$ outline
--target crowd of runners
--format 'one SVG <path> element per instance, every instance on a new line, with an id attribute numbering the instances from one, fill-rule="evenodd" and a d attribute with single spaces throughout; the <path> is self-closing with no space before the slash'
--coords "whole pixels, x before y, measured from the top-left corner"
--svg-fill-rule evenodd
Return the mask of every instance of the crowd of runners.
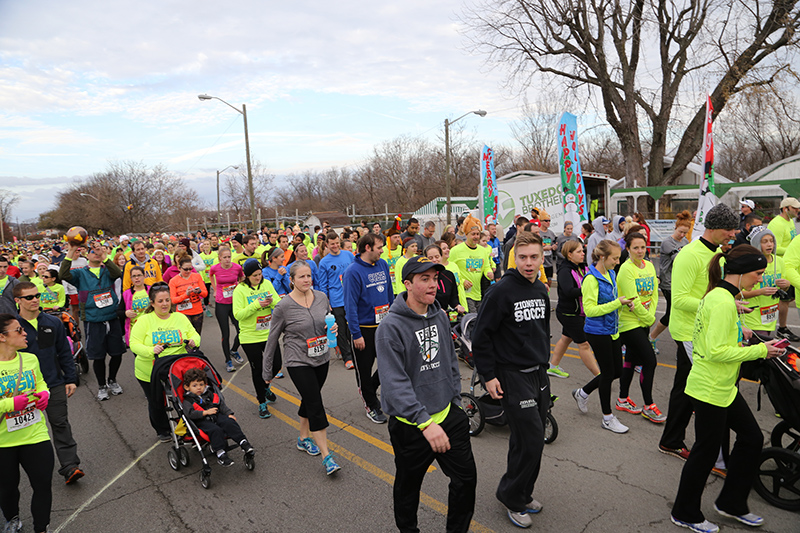
<path id="1" fill-rule="evenodd" d="M 260 419 L 270 418 L 269 404 L 277 400 L 270 384 L 287 374 L 300 393 L 298 449 L 322 458 L 323 471 L 330 476 L 342 468 L 328 447 L 323 389 L 331 360 L 339 358 L 354 375 L 355 389 L 371 422 L 387 425 L 395 456 L 394 515 L 398 530 L 416 532 L 421 483 L 434 459 L 450 479 L 447 531 L 468 531 L 475 505 L 477 472 L 469 438 L 469 419 L 460 407 L 461 371 L 449 329 L 464 313 L 477 313 L 473 338 L 473 361 L 491 396 L 501 402 L 510 430 L 507 472 L 499 479 L 496 494 L 512 524 L 529 528 L 543 505 L 532 496 L 540 468 L 551 379 L 570 377 L 559 363 L 573 342 L 593 379 L 571 393 L 580 412 L 589 413 L 592 394 L 600 400 L 601 427 L 619 435 L 630 430 L 614 413 L 638 415 L 663 428 L 658 450 L 685 461 L 671 517 L 672 523 L 702 533 L 719 531 L 700 511 L 703 489 L 710 473 L 726 479 L 714 506 L 720 514 L 754 527 L 764 523 L 746 505 L 763 436 L 737 387 L 740 363 L 783 353 L 776 339 L 800 340 L 786 325 L 789 306 L 800 283 L 800 242 L 794 229 L 800 202 L 788 197 L 767 227 L 750 201 L 742 201 L 741 214 L 720 203 L 707 213 L 704 232 L 692 241 L 693 215 L 678 213 L 673 234 L 654 251 L 644 216 L 597 218 L 577 229 L 567 222 L 560 236 L 550 230 L 550 215 L 541 208 L 519 217 L 500 240 L 497 224 L 466 216 L 450 227 L 397 218 L 388 226 L 365 220 L 355 227 L 275 228 L 217 233 L 99 236 L 84 242 L 24 242 L 6 248 L 0 258 L 0 444 L 0 501 L 8 533 L 19 532 L 20 466 L 27 474 L 32 490 L 33 531 L 48 531 L 55 458 L 67 486 L 85 476 L 69 423 L 67 403 L 78 382 L 70 328 L 82 327 L 82 341 L 101 403 L 124 393 L 116 377 L 131 367 L 148 401 L 139 415 L 148 418 L 157 440 L 172 441 L 171 428 L 150 372 L 158 358 L 198 349 L 229 373 L 248 363 Z M 231 466 L 223 435 L 235 440 L 246 456 L 256 454 L 223 398 L 210 390 L 202 372 L 187 372 L 184 384 L 191 419 L 211 436 L 210 446 L 220 465 Z M 657 342 L 667 329 L 677 346 L 677 369 L 668 405 L 657 406 L 652 395 L 658 356 Z M 214 317 L 221 333 L 221 346 L 202 345 L 203 322 Z M 557 286 L 556 318 L 563 328 L 551 352 L 551 286 Z M 690 453 L 684 434 L 694 412 L 697 436 Z M 637 373 L 642 402 L 635 401 L 629 388 Z M 656 308 L 662 297 L 666 303 L 666 314 L 657 321 Z M 728 442 L 729 429 L 737 433 L 732 449 Z M 618 379 L 619 394 L 612 398 L 612 384 Z M 649 259 L 659 251 L 658 270 Z"/>

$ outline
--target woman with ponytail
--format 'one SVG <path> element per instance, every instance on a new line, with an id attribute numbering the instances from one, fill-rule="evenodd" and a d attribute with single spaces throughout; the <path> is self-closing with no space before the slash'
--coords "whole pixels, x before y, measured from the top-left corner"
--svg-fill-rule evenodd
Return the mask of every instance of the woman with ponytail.
<path id="1" fill-rule="evenodd" d="M 701 509 L 701 502 L 707 479 L 716 461 L 725 435 L 730 429 L 736 433 L 736 441 L 727 463 L 727 475 L 714 507 L 720 515 L 733 518 L 750 526 L 763 525 L 763 518 L 749 512 L 747 498 L 758 469 L 759 456 L 763 443 L 763 435 L 746 402 L 736 386 L 742 362 L 781 355 L 784 350 L 775 346 L 776 340 L 752 346 L 742 346 L 743 341 L 753 333 L 744 327 L 737 302 L 743 290 L 749 291 L 760 281 L 769 262 L 759 250 L 749 245 L 740 245 L 725 255 L 724 273 L 721 265 L 722 253 L 715 254 L 709 266 L 709 282 L 707 292 L 700 302 L 695 320 L 693 339 L 693 363 L 686 383 L 685 392 L 691 400 L 695 415 L 696 441 L 682 471 L 679 488 L 671 514 L 672 523 L 693 531 L 715 533 L 720 528 L 705 519 Z"/>

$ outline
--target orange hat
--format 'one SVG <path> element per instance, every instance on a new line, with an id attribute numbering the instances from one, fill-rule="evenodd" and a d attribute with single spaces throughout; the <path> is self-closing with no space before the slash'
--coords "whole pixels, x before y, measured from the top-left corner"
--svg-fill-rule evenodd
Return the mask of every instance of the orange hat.
<path id="1" fill-rule="evenodd" d="M 402 233 L 400 224 L 402 219 L 400 214 L 395 216 L 395 223 L 391 227 L 386 230 L 384 230 L 384 234 L 388 237 L 393 235 Z"/>
<path id="2" fill-rule="evenodd" d="M 476 218 L 471 215 L 468 215 L 462 224 L 461 229 L 462 233 L 467 234 L 473 227 L 477 226 L 481 232 L 484 229 L 479 219 Z"/>

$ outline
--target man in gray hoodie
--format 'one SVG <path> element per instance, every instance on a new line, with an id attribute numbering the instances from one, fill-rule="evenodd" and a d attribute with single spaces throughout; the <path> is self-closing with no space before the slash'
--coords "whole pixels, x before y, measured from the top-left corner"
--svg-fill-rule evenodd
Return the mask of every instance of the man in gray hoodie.
<path id="1" fill-rule="evenodd" d="M 585 260 L 588 265 L 593 264 L 592 257 L 592 252 L 599 242 L 608 238 L 607 227 L 610 222 L 608 219 L 603 216 L 599 216 L 592 221 L 592 225 L 594 229 L 587 242 L 586 249 L 586 256 Z"/>
<path id="2" fill-rule="evenodd" d="M 406 291 L 396 297 L 386 317 L 381 322 L 376 333 L 378 368 L 382 389 L 381 400 L 383 411 L 390 416 L 388 427 L 395 456 L 396 474 L 393 492 L 395 523 L 401 532 L 418 532 L 417 517 L 421 486 L 427 469 L 435 459 L 450 480 L 446 531 L 451 532 L 467 532 L 474 512 L 477 472 L 470 442 L 468 418 L 460 407 L 461 378 L 447 317 L 436 300 L 438 273 L 445 268 L 420 255 L 409 260 L 403 267 L 402 274 Z"/>

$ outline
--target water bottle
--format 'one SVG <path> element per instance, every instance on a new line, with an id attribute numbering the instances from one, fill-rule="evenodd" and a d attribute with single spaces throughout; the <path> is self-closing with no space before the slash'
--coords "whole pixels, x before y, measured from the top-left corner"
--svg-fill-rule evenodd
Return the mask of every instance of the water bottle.
<path id="1" fill-rule="evenodd" d="M 330 313 L 326 315 L 325 320 L 327 327 L 327 332 L 328 348 L 337 348 L 337 336 L 330 330 L 335 323 L 335 317 Z"/>

